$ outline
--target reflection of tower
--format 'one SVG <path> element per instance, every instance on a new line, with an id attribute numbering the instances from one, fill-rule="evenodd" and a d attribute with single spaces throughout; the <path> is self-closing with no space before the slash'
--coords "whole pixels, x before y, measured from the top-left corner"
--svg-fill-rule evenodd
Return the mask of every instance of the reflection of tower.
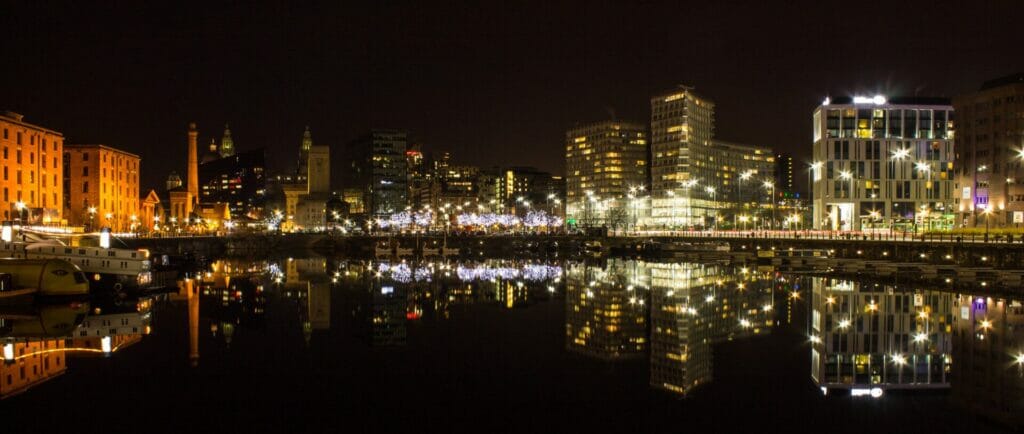
<path id="1" fill-rule="evenodd" d="M 611 260 L 606 268 L 577 264 L 569 267 L 566 273 L 566 346 L 568 350 L 603 359 L 610 360 L 643 355 L 646 348 L 646 335 L 645 306 L 642 297 L 638 297 L 631 281 L 630 270 L 624 268 L 635 261 Z"/>
<path id="2" fill-rule="evenodd" d="M 199 346 L 198 342 L 199 334 L 199 295 L 198 290 L 193 279 L 185 279 L 183 283 L 188 299 L 189 343 L 189 353 L 190 365 L 194 367 L 199 365 Z"/>
<path id="3" fill-rule="evenodd" d="M 651 268 L 651 320 L 650 352 L 651 356 L 650 386 L 685 395 L 694 388 L 711 380 L 711 354 L 709 329 L 713 298 L 707 298 L 713 285 L 704 280 L 713 277 L 713 271 L 693 264 L 648 264 Z"/>
<path id="4" fill-rule="evenodd" d="M 191 202 L 194 206 L 198 204 L 199 192 L 198 162 L 197 143 L 198 132 L 195 123 L 190 123 L 188 134 L 188 157 L 187 180 L 187 190 L 191 195 Z"/>
<path id="5" fill-rule="evenodd" d="M 395 293 L 394 286 L 385 285 L 373 293 L 373 316 L 372 320 L 373 340 L 373 346 L 401 346 L 406 344 L 407 325 L 406 320 L 406 300 Z"/>
<path id="6" fill-rule="evenodd" d="M 308 305 L 308 317 L 312 330 L 326 330 L 330 328 L 331 322 L 330 313 L 331 315 L 331 289 L 328 283 L 309 283 L 307 299 Z"/>
<path id="7" fill-rule="evenodd" d="M 219 154 L 222 158 L 232 156 L 236 153 L 234 148 L 230 130 L 228 125 L 226 123 L 220 147 Z"/>

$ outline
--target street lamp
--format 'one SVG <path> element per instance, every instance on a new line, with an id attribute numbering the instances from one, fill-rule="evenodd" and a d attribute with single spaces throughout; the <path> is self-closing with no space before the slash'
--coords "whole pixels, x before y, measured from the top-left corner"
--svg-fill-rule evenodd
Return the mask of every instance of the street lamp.
<path id="1" fill-rule="evenodd" d="M 988 241 L 989 237 L 990 216 L 993 210 L 991 204 L 987 204 L 982 213 L 985 217 L 985 234 L 984 239 L 986 243 Z"/>
<path id="2" fill-rule="evenodd" d="M 716 191 L 715 187 L 711 186 L 706 186 L 705 188 L 706 192 L 710 194 L 711 198 L 711 206 L 715 208 L 715 213 L 716 214 L 712 215 L 713 221 L 713 226 L 714 230 L 717 230 L 717 204 L 715 200 L 715 195 Z"/>
<path id="3" fill-rule="evenodd" d="M 771 190 L 771 221 L 769 225 L 769 229 L 774 228 L 774 223 L 776 219 L 776 207 L 777 209 L 775 194 L 775 186 L 774 182 L 770 181 L 764 181 L 763 184 L 764 188 Z"/>
<path id="4" fill-rule="evenodd" d="M 742 193 L 742 189 L 743 181 L 747 180 L 753 176 L 755 172 L 754 170 L 749 170 L 739 175 L 737 198 L 740 205 L 741 210 L 745 209 L 747 203 Z M 733 226 L 735 230 L 737 216 L 734 213 L 734 221 Z"/>

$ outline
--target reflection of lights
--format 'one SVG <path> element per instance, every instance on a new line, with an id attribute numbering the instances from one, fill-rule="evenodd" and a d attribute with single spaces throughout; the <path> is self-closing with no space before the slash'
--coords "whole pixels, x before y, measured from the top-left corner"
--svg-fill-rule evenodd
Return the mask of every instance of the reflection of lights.
<path id="1" fill-rule="evenodd" d="M 745 319 L 741 319 L 740 321 L 740 325 L 743 327 L 747 328 L 751 326 L 751 324 L 749 320 Z"/>
<path id="2" fill-rule="evenodd" d="M 1020 365 L 1024 365 L 1024 352 L 1020 353 L 1018 353 L 1015 357 L 1015 363 L 1016 363 Z"/>
<path id="3" fill-rule="evenodd" d="M 905 357 L 906 356 L 904 356 L 900 354 L 893 354 L 891 357 L 894 363 L 898 365 L 905 365 L 907 361 Z"/>
<path id="4" fill-rule="evenodd" d="M 842 329 L 849 327 L 851 325 L 851 321 L 847 319 L 846 319 L 839 321 L 838 327 Z"/>
<path id="5" fill-rule="evenodd" d="M 914 336 L 914 342 L 919 343 L 924 342 L 924 341 L 928 340 L 928 336 L 923 333 L 919 333 Z"/>
<path id="6" fill-rule="evenodd" d="M 981 321 L 981 328 L 986 330 L 991 328 L 993 324 L 992 323 L 991 321 L 986 319 Z"/>
<path id="7" fill-rule="evenodd" d="M 836 301 L 834 297 L 830 296 L 826 298 L 826 303 L 828 304 L 832 304 Z"/>
<path id="8" fill-rule="evenodd" d="M 705 300 L 709 303 L 713 302 L 715 298 L 714 297 L 713 295 L 708 295 Z"/>
<path id="9" fill-rule="evenodd" d="M 772 305 L 768 304 L 767 304 L 762 307 L 763 312 L 764 311 L 767 312 L 772 310 Z"/>
<path id="10" fill-rule="evenodd" d="M 811 335 L 809 338 L 810 342 L 815 343 L 820 343 L 822 342 L 821 338 L 815 335 Z"/>

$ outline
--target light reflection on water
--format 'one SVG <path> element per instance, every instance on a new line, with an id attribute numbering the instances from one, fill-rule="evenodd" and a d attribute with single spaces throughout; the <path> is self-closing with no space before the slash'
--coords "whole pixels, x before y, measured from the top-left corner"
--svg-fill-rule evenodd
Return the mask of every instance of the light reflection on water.
<path id="1" fill-rule="evenodd" d="M 810 370 L 804 378 L 833 395 L 856 389 L 881 389 L 888 400 L 891 392 L 908 394 L 947 389 L 952 397 L 972 410 L 1009 423 L 1019 423 L 1024 404 L 1023 308 L 1019 299 L 978 296 L 822 277 L 785 275 L 775 271 L 713 264 L 647 262 L 630 259 L 611 259 L 600 262 L 497 260 L 458 262 L 388 262 L 317 258 L 251 261 L 227 260 L 214 262 L 209 271 L 179 284 L 177 291 L 138 298 L 3 311 L 4 364 L 0 369 L 0 397 L 14 396 L 61 374 L 90 375 L 67 367 L 78 357 L 113 357 L 135 345 L 146 345 L 150 331 L 178 324 L 152 324 L 155 310 L 183 310 L 187 318 L 188 347 L 165 349 L 193 367 L 205 366 L 208 348 L 219 358 L 241 337 L 260 334 L 285 314 L 293 315 L 305 347 L 315 346 L 314 337 L 341 334 L 357 335 L 368 348 L 386 351 L 405 348 L 426 337 L 409 331 L 419 323 L 459 323 L 460 312 L 466 309 L 495 309 L 491 315 L 529 309 L 539 303 L 560 303 L 565 314 L 560 324 L 545 321 L 538 332 L 564 334 L 564 350 L 575 357 L 606 363 L 642 363 L 647 378 L 608 378 L 609 382 L 643 381 L 656 392 L 686 397 L 715 382 L 716 345 L 768 338 L 781 332 L 802 334 Z"/>

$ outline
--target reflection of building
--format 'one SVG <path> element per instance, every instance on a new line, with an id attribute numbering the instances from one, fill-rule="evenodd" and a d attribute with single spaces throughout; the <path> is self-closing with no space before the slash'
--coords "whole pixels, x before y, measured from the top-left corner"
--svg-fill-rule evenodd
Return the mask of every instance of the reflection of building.
<path id="1" fill-rule="evenodd" d="M 953 294 L 934 291 L 915 293 L 894 291 L 890 286 L 819 277 L 813 277 L 810 326 L 811 340 L 811 377 L 821 387 L 831 389 L 876 388 L 884 389 L 940 388 L 949 387 Z"/>
<path id="2" fill-rule="evenodd" d="M 686 394 L 696 387 L 711 381 L 713 370 L 712 344 L 767 332 L 773 327 L 771 280 L 752 273 L 737 272 L 733 269 L 684 263 L 670 264 L 644 263 L 650 275 L 651 323 L 650 347 L 651 351 L 651 386 L 676 393 Z"/>
<path id="3" fill-rule="evenodd" d="M 19 217 L 28 221 L 49 222 L 60 222 L 64 203 L 63 174 L 60 163 L 63 153 L 64 138 L 61 133 L 24 122 L 22 114 L 7 112 L 0 112 L 0 122 L 3 172 L 0 181 L 2 192 L 0 207 L 4 220 L 13 220 Z M 22 210 L 18 210 L 18 203 L 25 205 Z"/>
<path id="4" fill-rule="evenodd" d="M 978 91 L 956 97 L 953 102 L 958 119 L 957 151 L 958 157 L 955 162 L 957 178 L 957 191 L 952 195 L 957 202 L 958 226 L 975 226 L 986 223 L 997 227 L 1024 222 L 1024 171 L 1021 160 L 1024 130 L 1021 114 L 1024 109 L 1024 73 L 986 81 Z M 990 208 L 993 213 L 983 213 Z"/>
<path id="5" fill-rule="evenodd" d="M 406 344 L 407 327 L 406 310 L 406 300 L 404 296 L 396 291 L 395 286 L 383 285 L 376 288 L 373 294 L 372 343 L 376 346 L 402 346 Z"/>
<path id="6" fill-rule="evenodd" d="M 1024 304 L 1019 300 L 995 299 L 988 297 L 961 295 L 955 301 L 953 343 L 952 392 L 953 399 L 974 412 L 1019 428 L 1024 426 Z"/>
<path id="7" fill-rule="evenodd" d="M 570 266 L 566 272 L 566 345 L 568 350 L 603 359 L 616 359 L 643 356 L 647 346 L 647 330 L 645 304 L 641 300 L 629 274 L 636 269 L 634 261 L 611 260 L 607 268 L 591 266 L 580 263 Z"/>
<path id="8" fill-rule="evenodd" d="M 880 95 L 873 98 L 849 97 L 827 99 L 813 113 L 813 157 L 812 170 L 814 229 L 857 230 L 868 228 L 911 229 L 921 227 L 948 228 L 952 226 L 953 168 L 953 109 L 948 98 L 894 98 L 887 100 Z"/>
<path id="9" fill-rule="evenodd" d="M 70 144 L 65 146 L 63 155 L 65 192 L 64 214 L 70 225 L 88 225 L 93 228 L 100 227 L 108 227 L 117 232 L 125 232 L 135 230 L 141 223 L 138 219 L 140 193 L 139 188 L 140 158 L 136 155 L 103 145 Z"/>
<path id="10" fill-rule="evenodd" d="M 11 350 L 15 359 L 12 364 L 0 362 L 0 398 L 6 398 L 19 393 L 66 372 L 67 368 L 66 364 L 65 339 L 52 339 L 48 340 L 35 340 L 10 344 Z"/>
<path id="11" fill-rule="evenodd" d="M 571 129 L 566 132 L 566 202 L 567 218 L 576 220 L 584 225 L 604 224 L 609 216 L 631 214 L 635 204 L 629 195 L 639 198 L 650 192 L 644 187 L 649 184 L 647 167 L 648 151 L 646 125 L 629 122 L 603 121 Z M 607 208 L 600 206 L 605 200 L 610 201 Z"/>

